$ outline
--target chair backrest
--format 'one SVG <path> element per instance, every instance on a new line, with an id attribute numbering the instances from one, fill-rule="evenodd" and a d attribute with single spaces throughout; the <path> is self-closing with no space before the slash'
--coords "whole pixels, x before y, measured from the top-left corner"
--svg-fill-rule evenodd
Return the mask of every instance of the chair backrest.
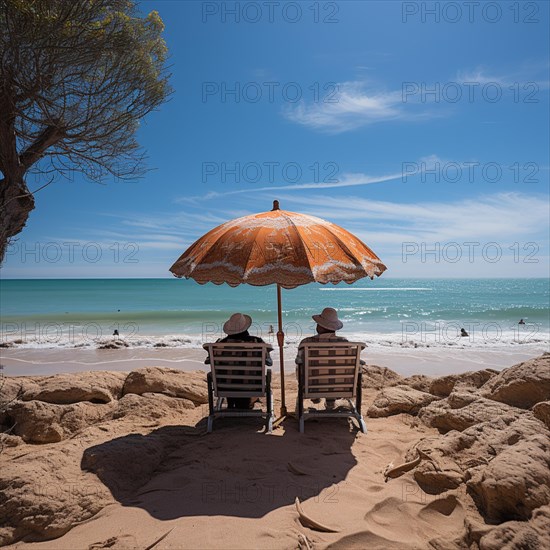
<path id="1" fill-rule="evenodd" d="M 304 398 L 354 398 L 356 394 L 358 374 L 360 367 L 360 353 L 367 346 L 361 342 L 315 342 L 303 344 L 304 354 Z"/>
<path id="2" fill-rule="evenodd" d="M 264 343 L 209 343 L 202 346 L 209 354 L 215 396 L 220 397 L 260 397 L 266 394 L 265 380 L 266 358 L 269 345 Z"/>

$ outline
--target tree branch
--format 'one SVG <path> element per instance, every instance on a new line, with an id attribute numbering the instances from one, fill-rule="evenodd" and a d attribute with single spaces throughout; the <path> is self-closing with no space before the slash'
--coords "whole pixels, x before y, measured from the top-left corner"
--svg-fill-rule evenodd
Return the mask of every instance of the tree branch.
<path id="1" fill-rule="evenodd" d="M 42 157 L 45 151 L 64 137 L 65 133 L 58 125 L 50 125 L 41 133 L 34 143 L 33 143 L 24 151 L 19 155 L 19 162 L 25 171 Z"/>

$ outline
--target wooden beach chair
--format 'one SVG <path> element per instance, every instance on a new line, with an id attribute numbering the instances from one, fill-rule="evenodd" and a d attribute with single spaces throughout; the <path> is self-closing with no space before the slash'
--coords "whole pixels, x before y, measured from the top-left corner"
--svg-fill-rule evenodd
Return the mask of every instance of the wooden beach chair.
<path id="1" fill-rule="evenodd" d="M 204 349 L 208 351 L 211 369 L 207 376 L 209 408 L 209 413 L 207 431 L 212 432 L 215 419 L 222 416 L 229 417 L 242 417 L 257 416 L 266 417 L 266 432 L 271 433 L 274 419 L 273 404 L 273 398 L 271 386 L 271 370 L 266 369 L 266 361 L 269 345 L 264 343 L 211 343 L 202 345 Z M 266 413 L 262 410 L 234 409 L 227 408 L 227 398 L 266 398 Z"/>
<path id="2" fill-rule="evenodd" d="M 297 408 L 300 427 L 300 432 L 304 433 L 304 426 L 306 418 L 323 417 L 352 417 L 356 419 L 362 432 L 366 433 L 367 429 L 361 413 L 362 389 L 362 378 L 360 353 L 367 346 L 360 342 L 332 342 L 320 343 L 316 342 L 303 344 L 304 356 L 304 362 L 299 367 L 299 382 Z M 349 408 L 344 410 L 341 406 L 334 410 L 304 410 L 304 399 L 347 399 Z"/>

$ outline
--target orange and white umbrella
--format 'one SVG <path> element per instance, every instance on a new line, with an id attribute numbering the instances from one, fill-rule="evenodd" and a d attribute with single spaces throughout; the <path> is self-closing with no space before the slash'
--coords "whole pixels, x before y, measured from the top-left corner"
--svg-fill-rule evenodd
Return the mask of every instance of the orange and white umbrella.
<path id="1" fill-rule="evenodd" d="M 281 288 L 291 288 L 312 282 L 335 284 L 341 282 L 352 283 L 367 276 L 372 279 L 385 271 L 386 267 L 372 250 L 351 233 L 337 225 L 313 216 L 280 210 L 278 201 L 274 201 L 272 210 L 231 220 L 209 231 L 188 248 L 172 266 L 169 270 L 177 277 L 191 278 L 201 284 L 209 282 L 234 286 L 244 283 L 259 286 L 276 284 L 278 301 L 278 331 L 277 336 L 280 353 L 282 415 L 286 414 L 284 384 L 284 361 L 283 354 L 284 336 L 282 325 Z"/>

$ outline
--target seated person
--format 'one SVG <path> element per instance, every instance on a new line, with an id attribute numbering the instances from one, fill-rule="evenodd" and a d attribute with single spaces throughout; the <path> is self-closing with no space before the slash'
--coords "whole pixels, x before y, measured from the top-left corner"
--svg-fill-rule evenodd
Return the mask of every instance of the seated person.
<path id="1" fill-rule="evenodd" d="M 297 365 L 297 369 L 296 374 L 298 375 L 298 367 L 304 363 L 304 355 L 303 344 L 308 343 L 317 342 L 321 343 L 326 342 L 348 342 L 347 338 L 334 334 L 343 327 L 343 323 L 339 320 L 337 312 L 335 309 L 328 307 L 323 309 L 322 314 L 311 316 L 317 324 L 316 328 L 317 334 L 314 336 L 304 338 L 299 344 L 298 351 L 295 361 Z M 326 399 L 326 409 L 334 409 L 335 399 Z M 360 364 L 365 364 L 362 360 Z M 318 399 L 313 402 L 319 402 Z"/>
<path id="2" fill-rule="evenodd" d="M 252 320 L 250 316 L 242 313 L 235 313 L 223 324 L 223 331 L 227 336 L 216 341 L 222 343 L 266 343 L 260 338 L 249 334 L 248 330 L 252 324 Z M 253 403 L 251 398 L 228 398 L 228 408 L 245 409 L 249 409 L 253 408 Z M 274 349 L 269 346 L 266 358 L 266 366 L 272 366 L 272 360 L 269 353 Z M 206 357 L 205 364 L 210 364 L 210 357 Z"/>

